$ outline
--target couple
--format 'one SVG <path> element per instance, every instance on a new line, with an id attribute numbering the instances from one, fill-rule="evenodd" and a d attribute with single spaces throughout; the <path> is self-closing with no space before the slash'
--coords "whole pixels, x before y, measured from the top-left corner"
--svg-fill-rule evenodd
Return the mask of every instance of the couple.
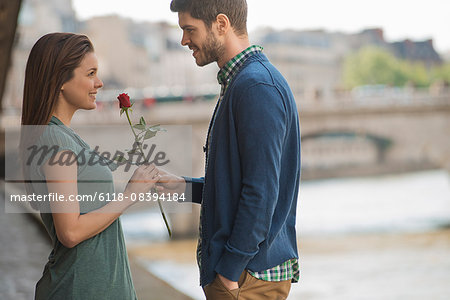
<path id="1" fill-rule="evenodd" d="M 207 299 L 286 299 L 292 282 L 298 281 L 299 274 L 295 224 L 300 171 L 300 137 L 298 116 L 295 102 L 287 82 L 262 53 L 262 47 L 250 45 L 246 29 L 247 5 L 245 0 L 173 0 L 170 7 L 173 12 L 177 12 L 183 35 L 181 43 L 191 49 L 197 65 L 203 66 L 216 61 L 219 67 L 218 80 L 222 88 L 206 137 L 206 169 L 204 178 L 181 177 L 157 168 L 153 165 L 141 166 L 133 174 L 123 194 L 140 193 L 155 188 L 161 193 L 186 190 L 192 197 L 192 202 L 201 203 L 200 235 L 197 256 L 200 269 L 200 282 Z M 134 203 L 127 200 L 108 204 L 50 203 L 50 213 L 40 213 L 54 244 L 43 274 L 36 287 L 36 299 L 136 299 L 123 238 L 119 215 Z M 90 148 L 69 126 L 73 115 L 77 109 L 95 109 L 95 93 L 104 85 L 97 76 L 98 64 L 92 45 L 86 36 L 54 32 L 43 37 L 33 47 L 27 64 L 22 119 L 22 125 L 56 125 L 46 132 L 46 138 L 57 143 L 61 150 L 57 155 L 76 156 L 81 150 Z M 109 166 L 53 165 L 46 162 L 33 175 L 44 179 L 44 185 L 26 184 L 29 192 L 72 194 L 87 194 L 97 192 L 114 192 Z M 92 178 L 99 179 L 99 183 L 92 183 Z"/>

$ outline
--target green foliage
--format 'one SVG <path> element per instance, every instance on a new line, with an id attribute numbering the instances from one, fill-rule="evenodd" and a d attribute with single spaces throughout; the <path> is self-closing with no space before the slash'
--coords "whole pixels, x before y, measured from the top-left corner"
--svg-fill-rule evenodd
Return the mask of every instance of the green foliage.
<path id="1" fill-rule="evenodd" d="M 423 64 L 419 63 L 411 63 L 406 61 L 402 61 L 402 65 L 404 66 L 404 71 L 407 76 L 409 82 L 413 83 L 415 86 L 420 87 L 426 87 L 430 85 L 430 77 L 429 73 Z"/>
<path id="2" fill-rule="evenodd" d="M 450 62 L 447 62 L 447 63 L 441 66 L 434 69 L 433 69 L 431 77 L 432 77 L 432 81 L 443 81 L 447 83 L 450 83 Z"/>
<path id="3" fill-rule="evenodd" d="M 372 85 L 381 84 L 395 86 L 403 86 L 409 82 L 419 87 L 424 87 L 429 86 L 431 79 L 430 73 L 423 64 L 399 59 L 385 49 L 373 47 L 365 47 L 355 53 L 350 55 L 345 59 L 343 69 L 343 75 L 344 83 L 347 88 L 351 88 L 363 85 Z"/>

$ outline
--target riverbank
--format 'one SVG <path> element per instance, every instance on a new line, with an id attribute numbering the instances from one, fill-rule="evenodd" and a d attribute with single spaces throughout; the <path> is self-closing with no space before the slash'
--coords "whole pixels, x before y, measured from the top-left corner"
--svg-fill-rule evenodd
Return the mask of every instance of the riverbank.
<path id="1" fill-rule="evenodd" d="M 378 234 L 362 234 L 304 237 L 299 238 L 299 250 L 301 258 L 301 283 L 293 284 L 289 300 L 364 299 L 414 299 L 421 300 L 425 299 L 442 300 L 450 298 L 450 287 L 448 283 L 450 276 L 450 229 L 445 229 L 416 233 Z M 129 255 L 154 274 L 195 299 L 202 299 L 201 289 L 198 285 L 198 272 L 195 265 L 196 240 L 187 240 L 140 245 L 129 245 Z"/>

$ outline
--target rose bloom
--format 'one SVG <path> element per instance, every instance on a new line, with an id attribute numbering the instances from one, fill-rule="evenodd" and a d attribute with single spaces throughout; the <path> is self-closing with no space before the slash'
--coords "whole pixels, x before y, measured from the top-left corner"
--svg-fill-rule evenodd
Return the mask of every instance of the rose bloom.
<path id="1" fill-rule="evenodd" d="M 120 104 L 120 108 L 126 108 L 131 107 L 130 97 L 125 93 L 121 93 L 117 98 L 118 99 Z"/>

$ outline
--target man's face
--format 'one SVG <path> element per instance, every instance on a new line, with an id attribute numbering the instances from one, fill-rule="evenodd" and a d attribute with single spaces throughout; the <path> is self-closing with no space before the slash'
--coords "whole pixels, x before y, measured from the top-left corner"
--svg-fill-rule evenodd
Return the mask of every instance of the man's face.
<path id="1" fill-rule="evenodd" d="M 214 29 L 210 29 L 206 27 L 205 23 L 201 20 L 193 18 L 188 12 L 178 12 L 179 20 L 179 25 L 183 32 L 183 36 L 181 42 L 182 46 L 188 46 L 193 51 L 193 55 L 198 66 L 204 66 L 213 62 L 217 62 L 224 53 L 224 47 L 218 39 Z"/>

